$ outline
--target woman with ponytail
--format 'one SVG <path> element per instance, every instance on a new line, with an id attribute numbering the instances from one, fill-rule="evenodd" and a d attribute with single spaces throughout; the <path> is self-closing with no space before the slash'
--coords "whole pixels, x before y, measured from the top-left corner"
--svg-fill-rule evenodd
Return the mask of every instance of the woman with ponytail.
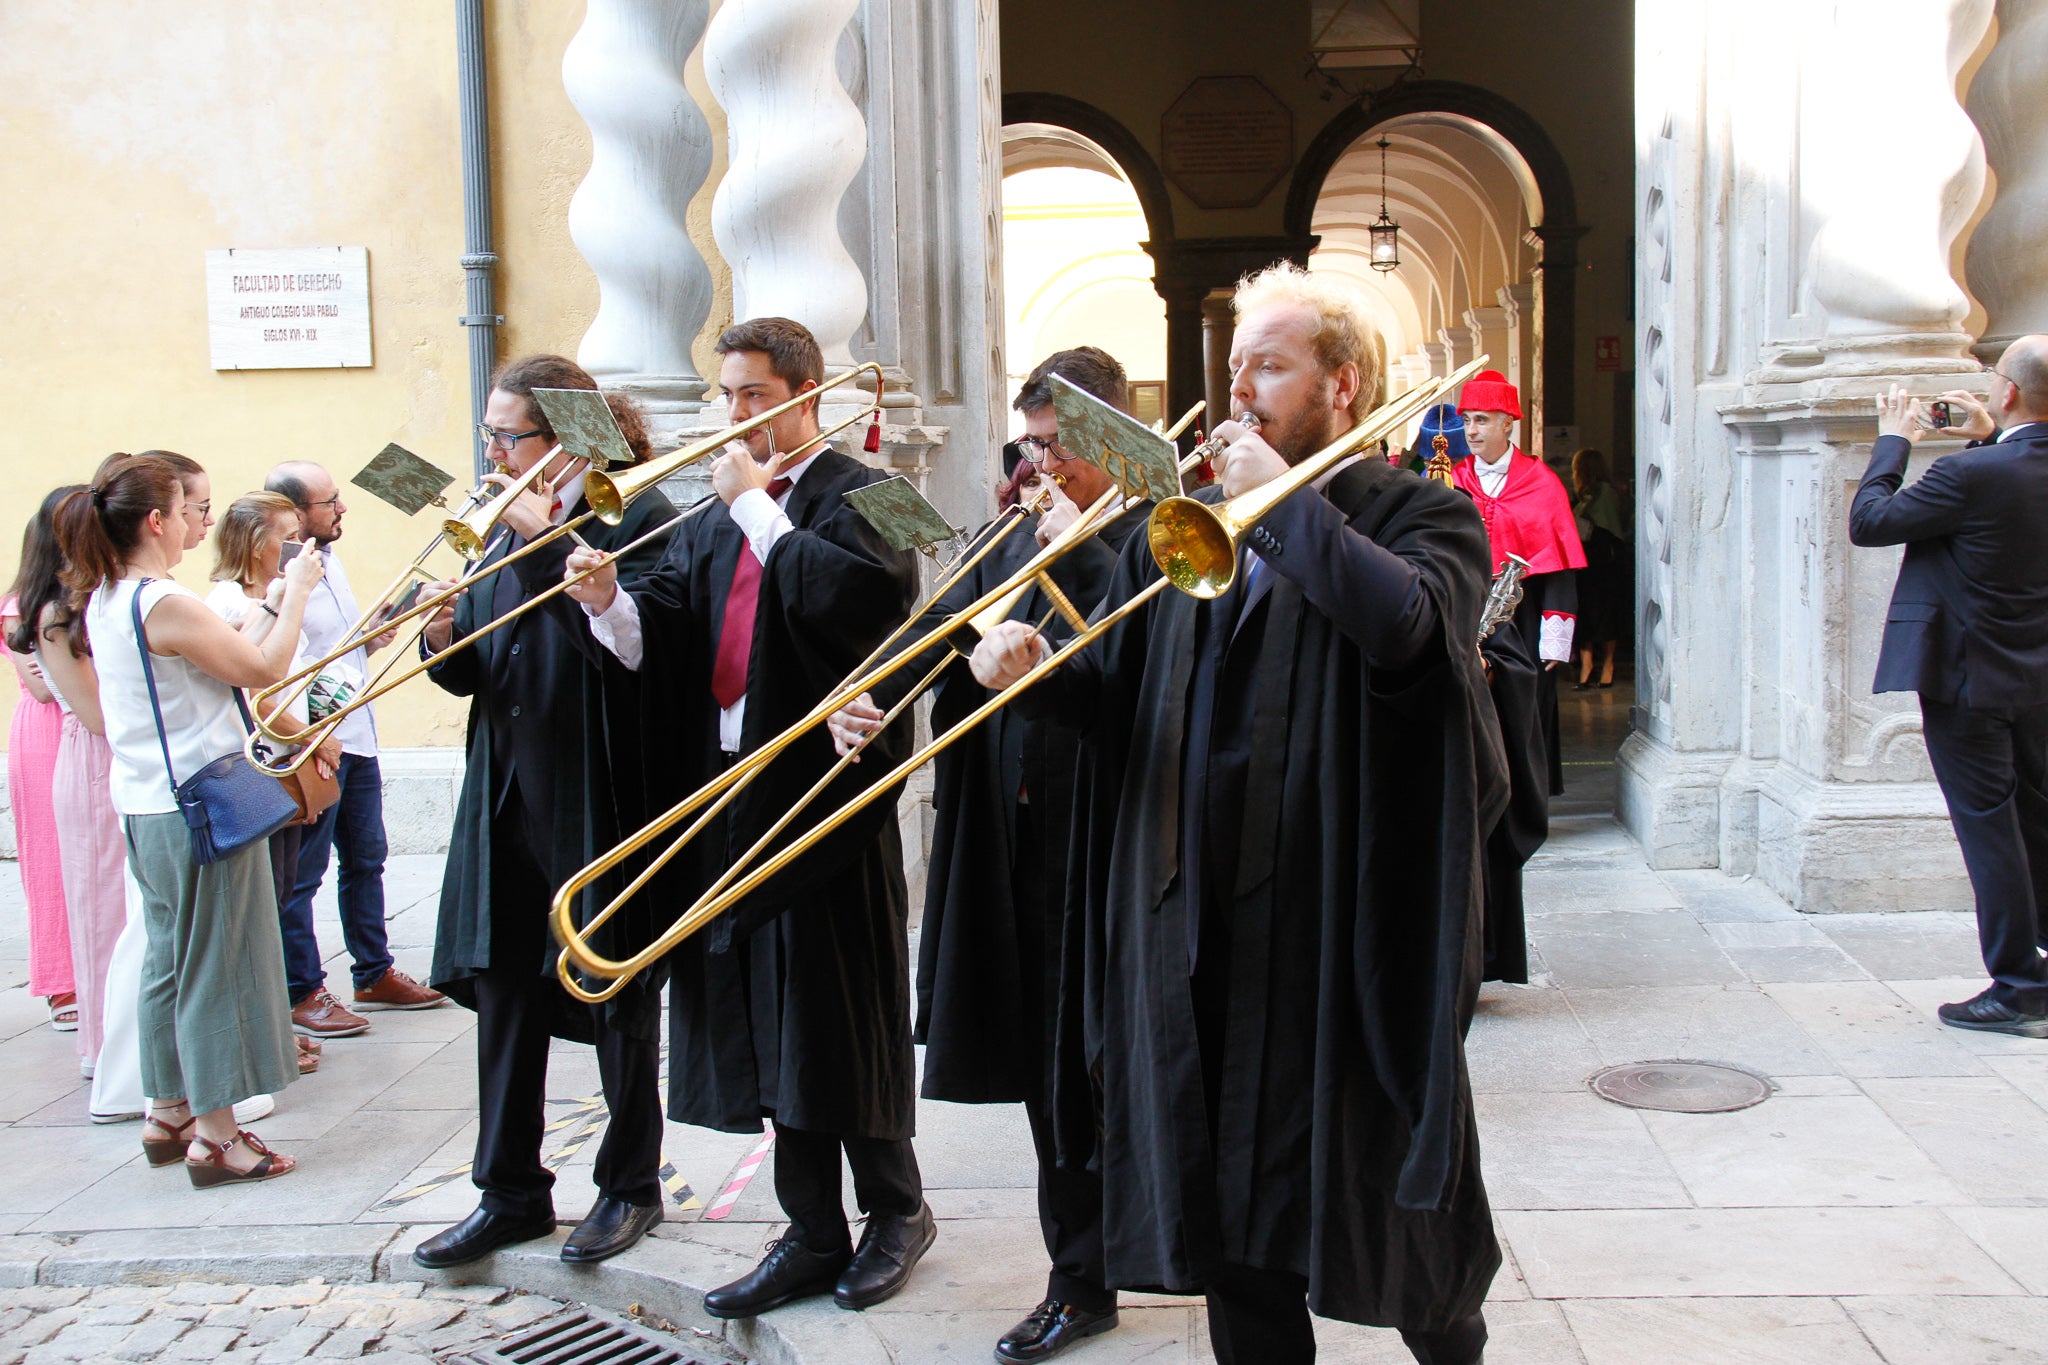
<path id="1" fill-rule="evenodd" d="M 93 651 L 112 762 L 112 801 L 123 818 L 130 870 L 140 888 L 148 941 L 139 1011 L 143 1090 L 151 1099 L 142 1147 L 151 1166 L 183 1161 L 195 1187 L 274 1178 L 295 1164 L 236 1126 L 232 1105 L 281 1088 L 297 1077 L 266 844 L 258 840 L 206 865 L 195 861 L 175 787 L 214 759 L 241 748 L 245 735 L 233 689 L 268 686 L 287 673 L 308 594 L 321 576 L 318 556 L 303 556 L 288 567 L 276 627 L 261 646 L 249 641 L 169 577 L 189 543 L 188 496 L 176 465 L 155 453 L 110 461 L 89 487 L 68 495 L 55 511 L 66 584 L 87 599 L 84 618 Z"/>

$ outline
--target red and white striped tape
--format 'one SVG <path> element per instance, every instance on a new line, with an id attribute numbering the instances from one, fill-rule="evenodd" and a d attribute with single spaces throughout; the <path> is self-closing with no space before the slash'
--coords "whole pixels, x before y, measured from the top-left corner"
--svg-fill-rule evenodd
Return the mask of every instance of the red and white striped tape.
<path id="1" fill-rule="evenodd" d="M 772 1149 L 775 1137 L 772 1127 L 763 1134 L 762 1139 L 741 1163 L 727 1185 L 701 1217 L 706 1220 L 722 1220 L 728 1216 L 732 1208 Z"/>

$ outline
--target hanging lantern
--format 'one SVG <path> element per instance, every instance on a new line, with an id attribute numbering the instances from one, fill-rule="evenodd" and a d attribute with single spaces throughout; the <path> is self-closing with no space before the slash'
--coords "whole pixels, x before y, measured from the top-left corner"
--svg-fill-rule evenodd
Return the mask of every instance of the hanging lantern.
<path id="1" fill-rule="evenodd" d="M 1391 271 L 1399 267 L 1399 225 L 1389 217 L 1386 205 L 1386 157 L 1389 141 L 1383 136 L 1377 143 L 1381 153 L 1381 205 L 1377 220 L 1367 227 L 1370 238 L 1370 264 L 1374 270 L 1384 272 Z"/>

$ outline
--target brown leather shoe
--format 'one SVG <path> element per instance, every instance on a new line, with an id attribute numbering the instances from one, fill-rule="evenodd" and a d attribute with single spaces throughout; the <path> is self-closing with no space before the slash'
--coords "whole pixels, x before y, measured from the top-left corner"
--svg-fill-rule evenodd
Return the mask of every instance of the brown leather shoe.
<path id="1" fill-rule="evenodd" d="M 360 1007 L 400 1010 L 416 1010 L 433 1008 L 446 1003 L 449 997 L 422 984 L 394 968 L 389 970 L 368 988 L 357 988 L 354 993 L 354 1003 Z"/>
<path id="2" fill-rule="evenodd" d="M 344 1007 L 324 986 L 292 1009 L 292 1029 L 298 1034 L 318 1038 L 347 1037 L 367 1031 L 371 1022 Z"/>

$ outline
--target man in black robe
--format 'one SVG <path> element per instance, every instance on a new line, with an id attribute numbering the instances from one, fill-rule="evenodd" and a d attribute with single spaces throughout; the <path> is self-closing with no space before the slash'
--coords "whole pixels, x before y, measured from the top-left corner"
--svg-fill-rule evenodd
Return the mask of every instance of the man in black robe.
<path id="1" fill-rule="evenodd" d="M 1505 796 L 1496 726 L 1473 644 L 1489 565 L 1483 527 L 1468 500 L 1378 460 L 1353 459 L 1278 506 L 1253 529 L 1233 587 L 1208 602 L 1168 591 L 1018 701 L 1028 714 L 1084 723 L 1095 780 L 1083 813 L 1091 943 L 1091 1064 L 1101 1075 L 1106 1260 L 1111 1284 L 1208 1293 L 1211 1338 L 1220 1362 L 1313 1360 L 1311 1313 L 1398 1328 L 1419 1360 L 1437 1365 L 1478 1361 L 1486 1334 L 1479 1307 L 1498 1264 L 1462 1050 L 1480 970 L 1481 843 Z M 1257 435 L 1227 423 L 1223 487 L 1203 501 L 1262 485 L 1354 424 L 1375 386 L 1374 352 L 1349 287 L 1281 264 L 1239 286 L 1231 406 L 1260 417 Z M 1043 654 L 1029 627 L 1006 622 L 991 629 L 971 661 L 983 685 L 1007 686 Z M 1123 554 L 1102 610 L 1127 600 L 1158 574 L 1146 544 L 1135 540 Z"/>
<path id="2" fill-rule="evenodd" d="M 831 1291 L 842 1307 L 862 1309 L 895 1294 L 937 1234 L 912 1147 L 915 1105 L 908 987 L 906 886 L 893 800 L 879 800 L 670 955 L 670 1118 L 733 1133 L 775 1127 L 774 1188 L 791 1225 L 754 1272 L 705 1296 L 709 1314 L 746 1318 L 799 1298 Z M 842 495 L 883 475 L 821 442 L 815 402 L 781 415 L 711 467 L 718 500 L 682 525 L 658 568 L 629 593 L 601 571 L 576 588 L 609 679 L 628 678 L 610 723 L 613 748 L 645 751 L 649 809 L 663 810 L 805 716 L 910 612 L 917 588 L 913 552 L 891 550 Z M 643 895 L 678 912 L 759 839 L 834 762 L 832 740 L 821 722 L 766 768 Z M 720 381 L 738 422 L 818 386 L 824 369 L 817 343 L 800 323 L 770 317 L 739 323 L 719 337 Z M 772 847 L 824 817 L 906 753 L 907 723 L 876 737 L 883 763 L 844 772 Z M 839 1190 L 843 1150 L 868 1224 L 855 1251 Z M 570 572 L 601 564 L 599 555 L 578 551 L 568 558 Z"/>
<path id="3" fill-rule="evenodd" d="M 922 1097 L 964 1103 L 1024 1103 L 1037 1155 L 1039 1217 L 1051 1267 L 1045 1299 L 994 1347 L 999 1361 L 1037 1362 L 1117 1325 L 1116 1295 L 1106 1287 L 1102 1262 L 1101 1177 L 1084 1150 L 1063 1163 L 1055 1141 L 1054 1103 L 1077 1105 L 1080 1131 L 1093 1127 L 1088 1076 L 1055 1074 L 1055 1028 L 1078 1029 L 1081 953 L 1078 907 L 1065 896 L 1078 740 L 1070 728 L 1031 721 L 1005 707 L 935 760 L 934 830 L 918 961 L 916 1041 L 925 1045 Z M 1002 537 L 972 569 L 932 604 L 905 638 L 906 645 L 1001 584 L 1114 485 L 1104 471 L 1061 448 L 1051 382 L 1055 374 L 1119 410 L 1128 410 L 1123 367 L 1097 347 L 1055 352 L 1027 376 L 1013 405 L 1026 419 L 1018 445 L 1054 504 L 1043 516 L 1009 511 L 977 533 L 969 551 Z M 1120 505 L 1109 525 L 1064 555 L 1050 570 L 1056 585 L 1083 614 L 1099 603 L 1124 542 L 1145 525 L 1152 503 Z M 924 652 L 876 692 L 832 717 L 839 752 L 855 751 L 911 686 L 942 661 L 942 646 Z M 940 733 L 989 700 L 962 657 L 956 657 L 933 687 L 932 730 Z M 1046 619 L 1051 603 L 1034 587 L 1012 608 L 1008 620 Z M 1057 615 L 1047 633 L 1056 642 L 1072 634 Z"/>
<path id="4" fill-rule="evenodd" d="M 1548 837 L 1548 751 L 1542 724 L 1540 681 L 1543 673 L 1512 618 L 1495 629 L 1480 646 L 1508 766 L 1509 804 L 1486 838 L 1483 979 L 1526 984 L 1529 970 L 1522 869 Z"/>
<path id="5" fill-rule="evenodd" d="M 564 1261 L 598 1261 L 629 1248 L 662 1217 L 658 1075 L 659 977 L 644 979 L 603 1006 L 580 1005 L 563 990 L 554 973 L 556 949 L 546 921 L 553 889 L 641 820 L 637 774 L 608 762 L 600 693 L 567 623 L 537 608 L 451 656 L 428 674 L 448 692 L 471 699 L 464 778 L 444 876 L 431 977 L 439 989 L 477 1012 L 479 1130 L 472 1177 L 482 1193 L 478 1211 L 417 1247 L 414 1260 L 433 1269 L 474 1261 L 503 1245 L 553 1233 L 552 1172 L 541 1162 L 546 1070 L 551 1036 L 595 1043 L 610 1120 L 593 1169 L 600 1197 L 561 1250 Z M 550 456 L 556 437 L 531 395 L 533 388 L 596 388 L 587 373 L 560 356 L 534 356 L 508 364 L 495 381 L 485 416 L 497 456 L 517 475 Z M 438 651 L 498 619 L 558 579 L 570 543 L 565 536 L 486 578 L 437 615 L 423 634 L 423 650 Z M 583 509 L 584 462 L 558 452 L 538 485 L 506 510 L 484 569 Z M 620 526 L 590 523 L 586 538 L 603 550 L 619 548 L 673 515 L 667 500 L 653 490 L 631 504 Z M 600 942 L 614 954 L 651 938 L 649 927 L 628 917 L 608 926 Z M 619 560 L 620 573 L 631 583 L 653 567 L 662 547 L 653 542 Z M 630 444 L 643 459 L 647 441 L 636 411 L 614 399 Z"/>

